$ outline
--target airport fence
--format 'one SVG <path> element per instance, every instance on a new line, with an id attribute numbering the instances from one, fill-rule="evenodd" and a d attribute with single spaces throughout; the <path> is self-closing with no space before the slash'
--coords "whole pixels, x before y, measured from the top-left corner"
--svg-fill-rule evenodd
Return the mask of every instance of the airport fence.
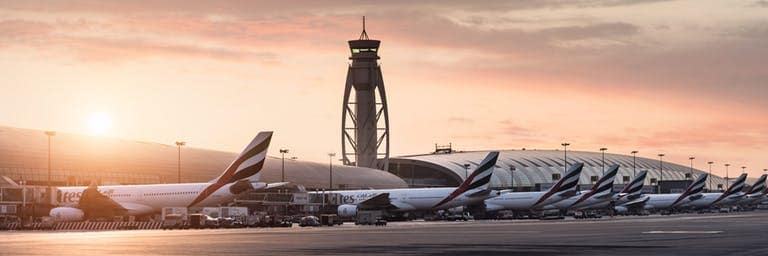
<path id="1" fill-rule="evenodd" d="M 11 223 L 6 226 L 6 229 L 11 230 L 23 229 L 36 230 L 129 230 L 131 229 L 142 230 L 161 229 L 163 222 L 60 222 L 52 225 L 45 223 L 35 223 L 21 227 L 20 223 Z"/>

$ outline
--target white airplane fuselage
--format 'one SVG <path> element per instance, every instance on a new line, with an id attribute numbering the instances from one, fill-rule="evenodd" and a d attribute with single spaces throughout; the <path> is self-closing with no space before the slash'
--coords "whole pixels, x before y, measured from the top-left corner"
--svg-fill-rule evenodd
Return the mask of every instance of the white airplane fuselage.
<path id="1" fill-rule="evenodd" d="M 597 208 L 603 205 L 607 206 L 613 198 L 619 197 L 615 194 L 604 198 L 599 198 L 594 195 L 574 205 L 582 196 L 591 192 L 591 190 L 583 190 L 578 194 L 574 196 L 546 206 L 542 207 L 543 210 L 556 209 L 562 210 L 575 209 L 583 210 L 586 209 Z"/>
<path id="2" fill-rule="evenodd" d="M 557 195 L 552 196 L 538 204 L 541 206 L 535 209 L 534 208 L 534 204 L 543 196 L 548 192 L 546 191 L 541 191 L 539 192 L 513 192 L 503 193 L 496 197 L 490 198 L 485 201 L 486 210 L 490 212 L 504 210 L 514 210 L 518 211 L 527 210 L 540 210 L 549 205 L 557 203 L 561 201 L 569 199 L 570 198 L 564 198 Z"/>
<path id="3" fill-rule="evenodd" d="M 160 213 L 163 207 L 186 207 L 207 187 L 212 183 L 182 183 L 180 184 L 125 185 L 103 186 L 98 187 L 98 191 L 112 200 L 118 203 L 127 210 L 127 215 L 144 215 L 156 213 Z M 195 206 L 200 207 L 219 206 L 233 201 L 236 195 L 230 192 L 230 187 L 236 183 L 231 183 L 223 186 Z M 84 186 L 76 187 L 59 187 L 58 189 L 61 193 L 58 206 L 73 207 L 77 205 L 84 190 L 89 187 Z M 256 189 L 267 187 L 264 182 L 251 182 L 252 187 Z"/>
<path id="4" fill-rule="evenodd" d="M 606 208 L 610 206 L 611 202 L 613 202 L 615 206 L 619 206 L 626 203 L 636 200 L 643 200 L 642 196 L 637 198 L 634 198 L 634 200 L 630 200 L 630 198 L 626 195 L 622 195 L 617 193 L 612 196 L 610 200 L 605 200 L 591 204 L 579 207 L 576 208 L 580 210 L 595 209 L 601 209 Z"/>
<path id="5" fill-rule="evenodd" d="M 392 209 L 393 212 L 420 211 L 441 210 L 478 203 L 491 196 L 479 196 L 473 197 L 467 196 L 473 192 L 469 191 L 437 207 L 436 205 L 451 194 L 457 188 L 453 187 L 447 187 L 445 188 L 417 188 L 395 189 L 367 190 L 355 190 L 333 191 L 324 192 L 327 194 L 340 194 L 340 200 L 339 204 L 356 205 L 377 195 L 385 193 L 389 193 L 389 198 L 391 202 L 398 209 Z M 312 194 L 322 194 L 322 192 L 309 192 Z"/>
<path id="6" fill-rule="evenodd" d="M 644 205 L 644 209 L 650 210 L 651 209 L 663 209 L 672 208 L 673 204 L 682 194 L 647 194 L 648 199 Z"/>
<path id="7" fill-rule="evenodd" d="M 723 195 L 723 193 L 718 192 L 714 193 L 703 193 L 701 198 L 697 200 L 691 201 L 680 205 L 684 207 L 702 208 L 706 208 L 714 206 L 723 206 L 735 204 L 739 202 L 743 198 L 743 194 L 739 193 L 732 195 L 726 197 L 715 203 L 715 201 Z"/>
<path id="8" fill-rule="evenodd" d="M 753 205 L 758 204 L 767 199 L 768 199 L 767 195 L 763 193 L 755 193 L 744 196 L 739 203 L 746 205 Z"/>

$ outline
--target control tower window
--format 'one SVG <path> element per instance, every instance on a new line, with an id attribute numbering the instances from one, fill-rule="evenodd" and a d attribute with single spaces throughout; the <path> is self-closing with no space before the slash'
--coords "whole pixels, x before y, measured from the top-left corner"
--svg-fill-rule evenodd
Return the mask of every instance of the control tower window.
<path id="1" fill-rule="evenodd" d="M 375 48 L 353 48 L 352 51 L 352 53 L 369 52 L 375 52 L 378 50 Z"/>

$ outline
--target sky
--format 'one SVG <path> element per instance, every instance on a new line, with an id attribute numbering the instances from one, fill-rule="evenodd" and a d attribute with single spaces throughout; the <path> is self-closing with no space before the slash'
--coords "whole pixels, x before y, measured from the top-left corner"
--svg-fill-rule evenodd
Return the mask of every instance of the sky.
<path id="1" fill-rule="evenodd" d="M 522 0 L 518 1 L 187 1 L 0 1 L 0 125 L 166 143 L 183 140 L 190 146 L 237 152 L 260 130 L 275 130 L 270 154 L 277 155 L 278 148 L 289 148 L 292 156 L 311 161 L 327 161 L 327 152 L 340 152 L 340 126 L 343 92 L 349 53 L 346 40 L 357 39 L 361 31 L 361 16 L 366 16 L 368 35 L 383 42 L 379 51 L 390 110 L 392 154 L 397 155 L 428 153 L 438 144 L 451 143 L 456 150 L 506 149 L 557 149 L 563 141 L 571 143 L 569 150 L 594 151 L 606 146 L 608 153 L 626 154 L 637 149 L 640 156 L 654 158 L 662 152 L 667 160 L 687 165 L 689 156 L 696 156 L 695 167 L 706 170 L 706 161 L 715 161 L 714 172 L 723 175 L 725 162 L 738 174 L 742 165 L 755 177 L 768 167 L 768 83 L 768 0 L 732 1 L 631 1 L 627 0 L 585 1 Z"/>

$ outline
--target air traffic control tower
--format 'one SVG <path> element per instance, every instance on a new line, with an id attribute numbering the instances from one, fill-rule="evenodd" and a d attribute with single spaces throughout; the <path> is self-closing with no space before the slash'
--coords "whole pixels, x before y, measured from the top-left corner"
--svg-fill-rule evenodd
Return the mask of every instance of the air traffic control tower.
<path id="1" fill-rule="evenodd" d="M 351 63 L 348 68 L 343 102 L 341 135 L 342 143 L 342 160 L 344 164 L 383 170 L 388 170 L 388 165 L 390 153 L 389 144 L 389 123 L 387 102 L 382 73 L 378 61 L 378 53 L 380 40 L 370 40 L 365 29 L 365 20 L 363 16 L 363 30 L 358 40 L 348 41 L 351 53 Z"/>

